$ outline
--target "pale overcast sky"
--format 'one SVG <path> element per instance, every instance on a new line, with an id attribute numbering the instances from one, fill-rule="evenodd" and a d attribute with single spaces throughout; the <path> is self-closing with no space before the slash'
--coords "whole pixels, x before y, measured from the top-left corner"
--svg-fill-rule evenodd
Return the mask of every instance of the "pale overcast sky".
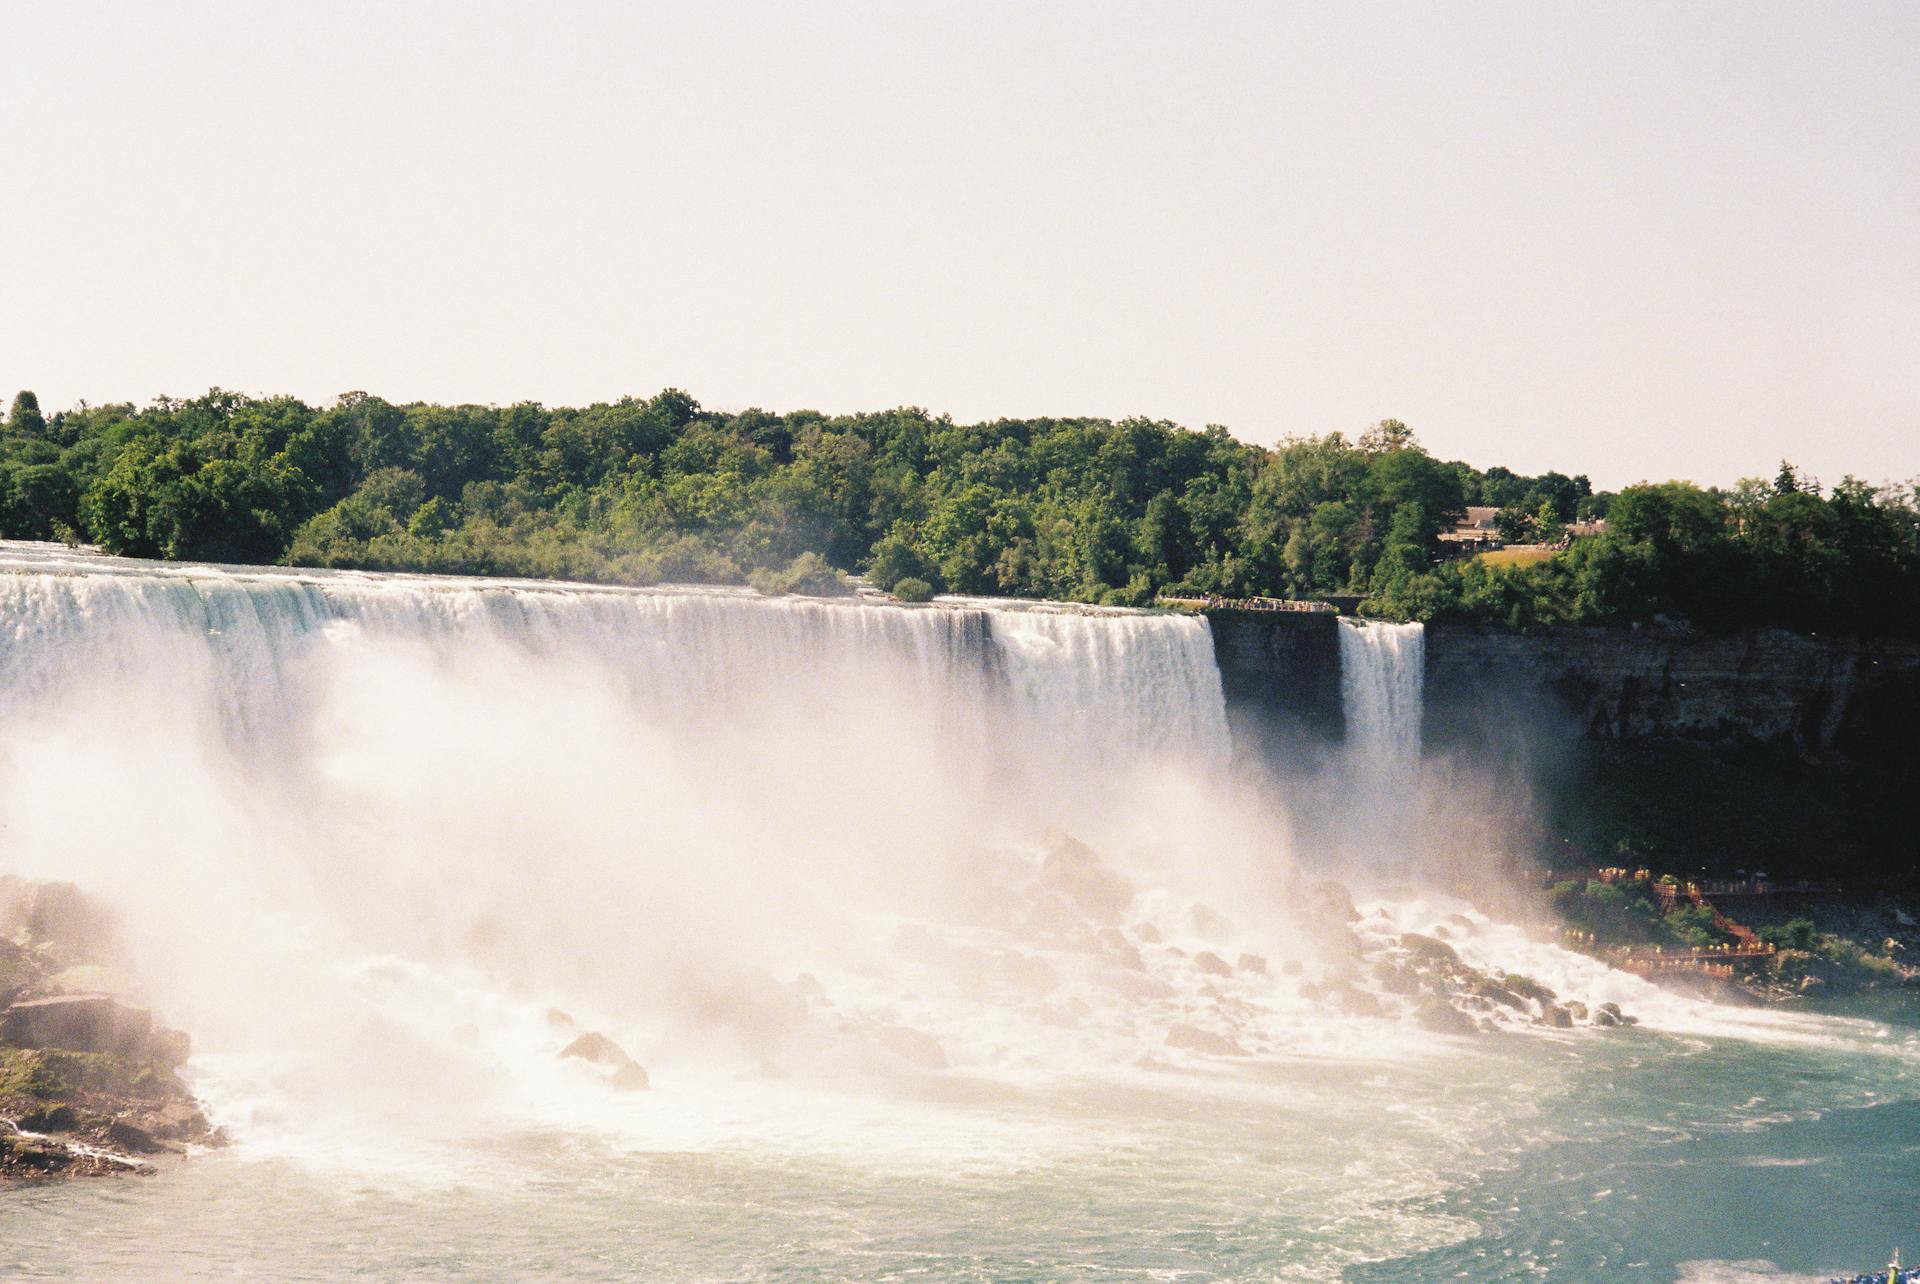
<path id="1" fill-rule="evenodd" d="M 1724 483 L 1791 458 L 1829 483 L 1848 471 L 1879 481 L 1920 473 L 1920 3 L 1557 4 L 856 3 L 99 3 L 0 1 L 0 393 L 33 386 L 47 407 L 227 388 L 321 399 L 358 387 L 398 400 L 576 403 L 681 385 L 710 407 L 849 410 L 917 404 L 961 418 L 1076 413 L 1223 423 L 1250 441 L 1404 418 L 1439 455 L 1587 473 L 1604 486 L 1671 475 Z"/>

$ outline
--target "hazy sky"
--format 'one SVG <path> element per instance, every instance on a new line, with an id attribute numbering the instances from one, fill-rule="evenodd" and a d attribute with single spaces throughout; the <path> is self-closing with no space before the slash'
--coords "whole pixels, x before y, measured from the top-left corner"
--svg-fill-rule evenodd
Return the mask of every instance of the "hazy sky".
<path id="1" fill-rule="evenodd" d="M 682 385 L 709 407 L 847 410 L 917 404 L 961 418 L 1078 413 L 1223 423 L 1250 441 L 1406 419 L 1437 454 L 1527 470 L 1587 471 L 1603 486 L 1668 475 L 1722 483 L 1791 458 L 1830 483 L 1847 471 L 1878 481 L 1920 473 L 1920 3 L 1555 4 L 717 3 L 0 3 L 0 394 L 31 385 L 48 407 L 227 388 L 325 399 L 352 388 L 400 399 L 573 403 Z"/>

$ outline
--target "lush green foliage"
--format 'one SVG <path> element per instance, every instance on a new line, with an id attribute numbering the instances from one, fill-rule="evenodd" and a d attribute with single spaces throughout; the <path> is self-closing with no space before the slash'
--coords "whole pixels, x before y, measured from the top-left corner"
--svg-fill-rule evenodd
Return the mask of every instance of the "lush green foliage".
<path id="1" fill-rule="evenodd" d="M 1675 482 L 1628 487 L 1610 501 L 1605 533 L 1572 541 L 1564 552 L 1542 561 L 1497 568 L 1476 560 L 1450 562 L 1407 584 L 1380 604 L 1385 612 L 1418 618 L 1493 618 L 1516 626 L 1668 615 L 1719 628 L 1774 624 L 1806 630 L 1920 635 L 1920 511 L 1913 486 L 1877 490 L 1849 477 L 1824 496 L 1785 468 L 1773 484 L 1750 481 L 1724 493 Z"/>
<path id="2" fill-rule="evenodd" d="M 1599 944 L 1650 944 L 1663 939 L 1657 902 L 1650 881 L 1642 880 L 1624 883 L 1589 882 L 1568 881 L 1557 884 L 1549 894 L 1549 905 L 1566 924 L 1593 935 Z"/>
<path id="3" fill-rule="evenodd" d="M 964 425 L 911 408 L 857 416 L 708 412 L 681 391 L 578 408 L 397 405 L 357 392 L 319 409 L 288 398 L 253 399 L 217 390 L 194 400 L 79 408 L 45 417 L 30 392 L 16 398 L 0 441 L 0 535 L 83 539 L 135 556 L 577 578 L 613 582 L 757 582 L 771 591 L 834 591 L 841 581 L 825 570 L 861 571 L 879 586 L 1145 604 L 1162 590 L 1241 596 L 1369 595 L 1368 611 L 1399 618 L 1472 617 L 1527 624 L 1682 613 L 1713 625 L 1759 623 L 1920 633 L 1920 522 L 1913 492 L 1875 491 L 1849 479 L 1826 496 L 1791 473 L 1722 493 L 1673 482 L 1596 496 L 1584 477 L 1522 475 L 1433 459 L 1402 423 L 1385 420 L 1352 442 L 1337 433 L 1255 448 L 1212 426 L 1199 433 L 1151 420 L 1047 419 Z M 1500 567 L 1439 559 L 1437 536 L 1470 503 L 1499 507 L 1501 527 L 1517 538 L 1556 539 L 1566 523 L 1604 513 L 1612 528 L 1539 563 Z"/>
<path id="4" fill-rule="evenodd" d="M 1812 951 L 1818 947 L 1819 941 L 1813 922 L 1805 918 L 1796 918 L 1784 924 L 1768 926 L 1758 929 L 1757 934 L 1760 939 L 1781 949 L 1791 949 L 1803 951 Z"/>
<path id="5" fill-rule="evenodd" d="M 1662 915 L 1652 881 L 1644 879 L 1623 882 L 1569 881 L 1557 884 L 1549 893 L 1549 905 L 1566 924 L 1591 935 L 1600 946 L 1623 945 L 1702 949 L 1724 945 L 1734 940 L 1731 933 L 1717 925 L 1711 908 L 1683 903 Z"/>

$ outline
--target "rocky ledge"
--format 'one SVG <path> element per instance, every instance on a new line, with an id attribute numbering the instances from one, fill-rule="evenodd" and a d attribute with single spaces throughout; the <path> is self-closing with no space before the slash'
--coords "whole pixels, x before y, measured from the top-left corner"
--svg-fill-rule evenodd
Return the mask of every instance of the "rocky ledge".
<path id="1" fill-rule="evenodd" d="M 1546 985 L 1521 974 L 1482 970 L 1465 963 L 1447 941 L 1420 933 L 1405 933 L 1374 965 L 1376 979 L 1385 990 L 1415 1000 L 1413 1016 L 1419 1024 L 1443 1034 L 1472 1034 L 1497 1030 L 1504 1025 L 1529 1024 L 1567 1030 L 1577 1025 L 1616 1027 L 1637 1024 L 1637 1018 L 1623 1012 L 1617 1003 L 1604 1002 L 1591 1006 L 1578 1000 L 1563 999 Z"/>
<path id="2" fill-rule="evenodd" d="M 119 948 L 110 913 L 70 884 L 40 884 L 0 877 L 0 1180 L 114 1173 L 152 1173 L 199 1145 L 219 1144 L 221 1140 L 176 1072 L 191 1050 L 186 1034 L 156 1024 L 148 1011 L 97 987 L 118 981 Z"/>

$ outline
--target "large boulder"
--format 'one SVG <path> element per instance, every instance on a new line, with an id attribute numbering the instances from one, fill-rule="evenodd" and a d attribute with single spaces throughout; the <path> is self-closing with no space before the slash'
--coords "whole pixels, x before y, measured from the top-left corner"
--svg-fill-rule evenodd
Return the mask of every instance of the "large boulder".
<path id="1" fill-rule="evenodd" d="M 1319 880 L 1308 885 L 1302 894 L 1303 906 L 1309 914 L 1343 925 L 1357 921 L 1362 917 L 1354 904 L 1351 893 L 1343 884 L 1333 880 Z"/>
<path id="2" fill-rule="evenodd" d="M 613 1041 L 603 1034 L 589 1031 L 580 1035 L 562 1049 L 559 1054 L 561 1059 L 579 1059 L 611 1069 L 610 1081 L 615 1088 L 625 1091 L 649 1089 L 650 1082 L 647 1072 Z"/>
<path id="3" fill-rule="evenodd" d="M 153 1039 L 152 1017 L 146 1010 L 124 1006 L 110 996 L 94 994 L 64 995 L 15 1002 L 0 1017 L 0 1044 L 19 1048 L 114 1054 L 143 1060 L 151 1054 Z M 167 1052 L 179 1051 L 184 1061 L 184 1051 L 169 1043 Z"/>
<path id="4" fill-rule="evenodd" d="M 1438 1033 L 1452 1035 L 1470 1035 L 1478 1032 L 1478 1027 L 1471 1017 L 1455 1008 L 1443 998 L 1430 995 L 1421 1001 L 1414 1013 L 1415 1020 L 1424 1027 Z"/>
<path id="5" fill-rule="evenodd" d="M 1324 987 L 1324 998 L 1334 1004 L 1346 1015 L 1355 1017 L 1378 1018 L 1386 1014 L 1377 996 L 1345 981 L 1335 979 Z"/>
<path id="6" fill-rule="evenodd" d="M 882 1024 L 869 1031 L 874 1042 L 889 1055 L 923 1070 L 945 1070 L 948 1066 L 948 1060 L 942 1045 L 932 1035 L 908 1027 Z"/>
<path id="7" fill-rule="evenodd" d="M 1469 993 L 1486 1000 L 1517 1010 L 1525 1010 L 1528 1006 L 1526 1000 L 1506 985 L 1490 977 L 1483 976 L 1475 980 L 1469 987 Z"/>
<path id="8" fill-rule="evenodd" d="M 149 1045 L 149 1054 L 156 1061 L 170 1070 L 177 1069 L 188 1060 L 191 1054 L 191 1040 L 185 1032 L 167 1027 L 155 1027 Z"/>
<path id="9" fill-rule="evenodd" d="M 1096 921 L 1115 921 L 1134 899 L 1134 891 L 1122 878 L 1105 867 L 1090 847 L 1061 831 L 1050 831 L 1045 840 L 1046 854 L 1041 867 L 1040 882 L 1046 888 L 1063 896 Z"/>
<path id="10" fill-rule="evenodd" d="M 1195 965 L 1201 972 L 1222 977 L 1232 976 L 1233 969 L 1225 960 L 1211 951 L 1200 951 L 1193 959 Z"/>
<path id="11" fill-rule="evenodd" d="M 1451 945 L 1434 937 L 1410 932 L 1400 937 L 1400 945 L 1417 960 L 1432 964 L 1453 965 L 1459 962 L 1458 955 Z"/>
<path id="12" fill-rule="evenodd" d="M 1558 998 L 1554 990 L 1523 974 L 1505 973 L 1504 984 L 1508 989 L 1524 998 L 1546 1005 L 1553 1003 Z"/>
<path id="13" fill-rule="evenodd" d="M 1415 996 L 1421 991 L 1419 975 L 1409 968 L 1393 962 L 1381 962 L 1374 967 L 1374 975 L 1381 988 L 1390 993 L 1405 996 Z"/>
<path id="14" fill-rule="evenodd" d="M 1218 1056 L 1248 1056 L 1247 1051 L 1227 1036 L 1182 1022 L 1171 1027 L 1165 1039 L 1166 1046 Z"/>

